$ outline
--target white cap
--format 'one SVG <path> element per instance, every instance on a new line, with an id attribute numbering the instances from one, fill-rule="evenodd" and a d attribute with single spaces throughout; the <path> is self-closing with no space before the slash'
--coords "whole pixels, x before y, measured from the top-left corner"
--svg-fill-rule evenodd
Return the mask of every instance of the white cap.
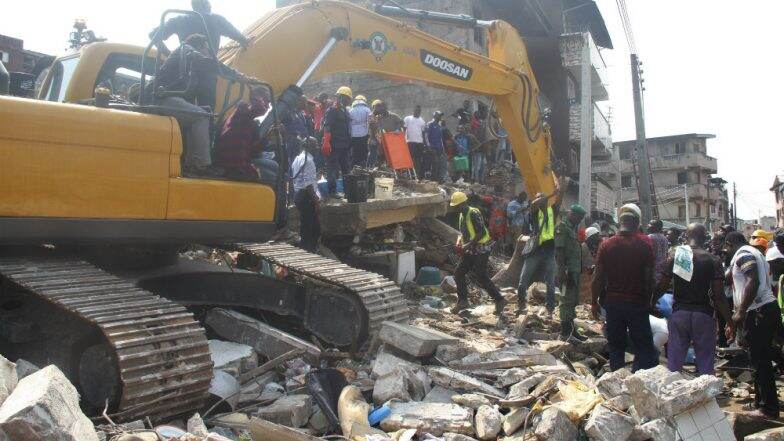
<path id="1" fill-rule="evenodd" d="M 600 234 L 600 230 L 598 228 L 594 227 L 588 227 L 585 231 L 585 237 L 586 239 L 591 237 L 597 234 Z"/>
<path id="2" fill-rule="evenodd" d="M 636 204 L 630 203 L 622 206 L 619 211 L 619 218 L 623 217 L 626 215 L 632 215 L 639 219 L 641 216 L 641 210 Z"/>
<path id="3" fill-rule="evenodd" d="M 779 259 L 784 259 L 784 255 L 779 251 L 778 247 L 774 245 L 774 246 L 770 247 L 766 252 L 766 261 L 770 262 Z"/>

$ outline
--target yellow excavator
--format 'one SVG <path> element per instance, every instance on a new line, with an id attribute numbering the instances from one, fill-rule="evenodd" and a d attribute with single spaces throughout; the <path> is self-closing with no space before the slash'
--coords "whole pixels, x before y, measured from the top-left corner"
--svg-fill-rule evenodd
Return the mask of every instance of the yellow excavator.
<path id="1" fill-rule="evenodd" d="M 204 329 L 193 315 L 200 307 L 225 306 L 252 312 L 269 311 L 294 322 L 326 344 L 357 349 L 385 320 L 406 321 L 409 311 L 399 287 L 383 277 L 286 245 L 268 243 L 279 225 L 286 223 L 286 166 L 273 178 L 257 182 L 182 176 L 181 158 L 184 147 L 176 110 L 114 96 L 106 103 L 95 94 L 99 85 L 146 83 L 153 79 L 162 61 L 153 40 L 147 48 L 109 42 L 93 43 L 53 62 L 36 100 L 0 96 L 0 351 L 11 359 L 22 358 L 41 364 L 56 363 L 79 389 L 89 412 L 106 409 L 120 420 L 149 416 L 158 419 L 196 409 L 204 402 L 212 376 L 212 365 Z M 509 139 L 529 192 L 551 193 L 556 183 L 550 167 L 549 133 L 539 114 L 537 85 L 522 41 L 515 29 L 505 21 L 471 22 L 487 29 L 488 57 L 473 53 L 389 17 L 395 15 L 418 19 L 473 20 L 382 5 L 373 11 L 340 1 L 312 1 L 274 10 L 247 29 L 248 48 L 225 48 L 215 56 L 228 66 L 264 81 L 275 97 L 273 110 L 260 120 L 259 129 L 265 135 L 300 96 L 305 82 L 336 73 L 365 72 L 387 78 L 492 97 Z M 282 280 L 253 271 L 231 270 L 208 263 L 177 260 L 175 251 L 188 244 L 205 244 L 283 267 L 297 278 Z M 248 91 L 246 85 L 220 79 L 215 117 L 219 122 Z M 193 11 L 166 11 L 161 20 L 169 16 Z"/>

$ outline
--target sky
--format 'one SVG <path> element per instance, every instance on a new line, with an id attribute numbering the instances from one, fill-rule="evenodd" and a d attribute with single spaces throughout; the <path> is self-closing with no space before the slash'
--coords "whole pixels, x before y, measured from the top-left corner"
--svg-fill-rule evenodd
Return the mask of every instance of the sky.
<path id="1" fill-rule="evenodd" d="M 773 195 L 769 190 L 776 174 L 784 174 L 784 167 L 776 153 L 781 147 L 782 107 L 784 91 L 775 81 L 784 71 L 784 59 L 781 55 L 780 17 L 784 16 L 784 2 L 777 0 L 749 0 L 742 2 L 707 0 L 626 0 L 637 48 L 644 69 L 646 132 L 649 137 L 688 133 L 716 134 L 716 139 L 708 140 L 708 154 L 718 158 L 719 175 L 731 183 L 737 183 L 739 217 L 748 219 L 775 214 Z M 84 18 L 96 34 L 114 41 L 146 45 L 148 32 L 158 23 L 163 7 L 189 9 L 189 0 L 143 0 L 133 4 L 112 0 L 45 0 L 36 7 L 46 9 L 47 14 L 35 14 L 25 7 L 5 8 L 0 17 L 0 33 L 24 39 L 26 49 L 53 54 L 64 53 L 73 19 Z M 615 49 L 601 52 L 607 63 L 613 136 L 614 141 L 633 139 L 635 133 L 628 51 L 615 0 L 597 0 L 613 40 Z M 274 0 L 213 0 L 213 10 L 223 15 L 242 30 L 274 6 Z"/>

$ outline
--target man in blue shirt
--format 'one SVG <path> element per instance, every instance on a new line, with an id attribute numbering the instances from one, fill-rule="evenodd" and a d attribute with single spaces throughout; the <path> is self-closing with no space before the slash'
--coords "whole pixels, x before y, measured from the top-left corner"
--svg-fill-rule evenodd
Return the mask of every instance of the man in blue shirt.
<path id="1" fill-rule="evenodd" d="M 425 142 L 428 149 L 428 155 L 431 159 L 430 164 L 430 169 L 431 177 L 441 183 L 445 182 L 447 171 L 447 165 L 443 142 L 443 130 L 441 125 L 441 121 L 444 114 L 440 111 L 434 111 L 433 118 L 427 125 L 425 131 Z"/>

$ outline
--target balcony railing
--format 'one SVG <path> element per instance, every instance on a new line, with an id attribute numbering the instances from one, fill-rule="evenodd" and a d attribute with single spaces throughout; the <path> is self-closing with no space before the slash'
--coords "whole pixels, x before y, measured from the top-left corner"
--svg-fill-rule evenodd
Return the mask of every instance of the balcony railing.
<path id="1" fill-rule="evenodd" d="M 587 61 L 591 66 L 591 81 L 592 97 L 594 100 L 601 101 L 608 99 L 608 93 L 606 87 L 608 83 L 607 78 L 606 65 L 594 41 L 589 32 L 580 32 L 576 33 L 569 33 L 561 35 L 560 42 L 560 48 L 562 65 L 570 71 L 574 77 L 579 80 L 582 76 L 581 69 L 583 62 L 583 49 L 586 43 L 589 47 L 589 58 Z"/>
<path id="2" fill-rule="evenodd" d="M 596 156 L 610 156 L 612 153 L 612 148 L 611 129 L 608 121 L 598 106 L 594 103 L 593 107 L 592 122 L 592 153 Z M 581 129 L 582 115 L 580 102 L 570 105 L 569 135 L 571 143 L 578 144 L 581 142 Z"/>

